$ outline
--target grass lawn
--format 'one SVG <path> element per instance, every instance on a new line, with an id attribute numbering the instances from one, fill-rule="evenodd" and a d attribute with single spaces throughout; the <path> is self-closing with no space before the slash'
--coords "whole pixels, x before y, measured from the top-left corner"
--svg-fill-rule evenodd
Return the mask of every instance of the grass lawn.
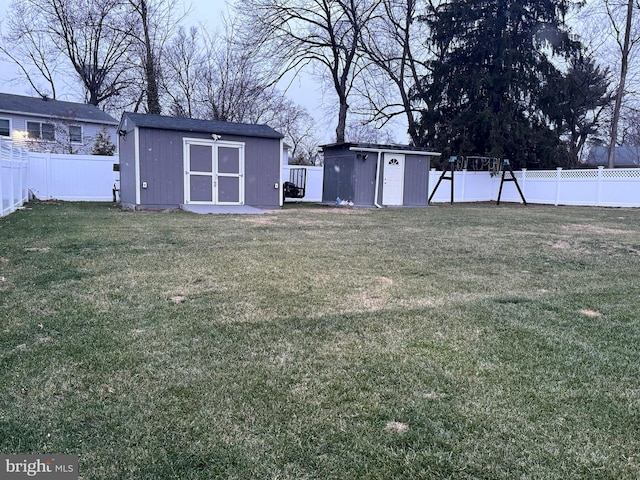
<path id="1" fill-rule="evenodd" d="M 79 454 L 81 479 L 572 479 L 640 479 L 640 210 L 529 206 L 461 205 L 416 209 L 346 209 L 294 205 L 262 216 L 201 216 L 181 212 L 125 213 L 110 204 L 38 203 L 0 220 L 0 453 Z"/>

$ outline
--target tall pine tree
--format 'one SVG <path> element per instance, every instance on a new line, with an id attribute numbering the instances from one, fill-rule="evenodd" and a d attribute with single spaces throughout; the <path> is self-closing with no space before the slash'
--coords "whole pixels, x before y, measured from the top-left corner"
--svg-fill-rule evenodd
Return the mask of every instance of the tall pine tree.
<path id="1" fill-rule="evenodd" d="M 539 107 L 539 101 L 542 89 L 549 77 L 558 73 L 550 59 L 554 55 L 566 56 L 579 45 L 570 38 L 563 19 L 572 3 L 568 0 L 447 0 L 432 5 L 430 11 L 424 18 L 430 28 L 435 50 L 442 53 L 431 63 L 431 75 L 424 81 L 429 84 L 422 102 L 427 106 L 421 120 L 426 143 L 430 143 L 448 155 L 485 155 L 511 159 L 516 166 L 525 166 L 539 158 L 553 157 L 559 145 L 559 133 L 549 128 Z"/>

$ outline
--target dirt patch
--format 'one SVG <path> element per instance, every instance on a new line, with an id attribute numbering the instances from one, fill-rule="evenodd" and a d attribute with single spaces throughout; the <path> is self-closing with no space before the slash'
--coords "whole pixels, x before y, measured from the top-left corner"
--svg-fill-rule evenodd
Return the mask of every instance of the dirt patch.
<path id="1" fill-rule="evenodd" d="M 277 221 L 277 217 L 269 215 L 254 215 L 256 216 L 251 216 L 247 218 L 242 219 L 243 222 L 261 226 L 266 225 L 273 225 Z"/>
<path id="2" fill-rule="evenodd" d="M 389 432 L 398 433 L 404 433 L 409 430 L 409 426 L 406 424 L 401 422 L 391 421 L 387 423 L 385 427 L 385 431 Z"/>
<path id="3" fill-rule="evenodd" d="M 599 312 L 594 310 L 588 309 L 583 309 L 578 312 L 581 314 L 591 318 L 598 318 L 602 317 L 602 313 Z"/>
<path id="4" fill-rule="evenodd" d="M 564 241 L 559 241 L 552 244 L 552 248 L 561 249 L 571 249 L 571 245 L 568 242 Z"/>

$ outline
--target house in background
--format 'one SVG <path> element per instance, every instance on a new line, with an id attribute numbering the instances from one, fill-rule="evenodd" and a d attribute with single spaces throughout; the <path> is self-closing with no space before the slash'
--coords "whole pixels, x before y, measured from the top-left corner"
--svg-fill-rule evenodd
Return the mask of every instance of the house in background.
<path id="1" fill-rule="evenodd" d="M 405 145 L 388 145 L 346 143 L 321 146 L 324 153 L 324 171 L 322 203 L 335 203 L 338 198 L 358 206 L 428 206 L 428 183 L 431 157 L 439 157 L 440 153 Z"/>
<path id="2" fill-rule="evenodd" d="M 113 145 L 118 145 L 116 132 L 118 121 L 93 105 L 55 100 L 39 97 L 32 97 L 0 93 L 0 138 L 10 139 L 33 152 L 92 154 L 95 142 L 100 135 Z"/>
<path id="3" fill-rule="evenodd" d="M 123 207 L 133 209 L 163 209 L 182 208 L 195 211 L 213 210 L 212 207 L 237 207 L 242 206 L 276 208 L 282 205 L 282 190 L 281 179 L 284 144 L 283 135 L 266 125 L 261 125 L 203 120 L 147 114 L 124 113 L 118 129 L 119 141 L 120 197 Z"/>
<path id="4" fill-rule="evenodd" d="M 615 148 L 615 159 L 614 166 L 617 168 L 636 168 L 640 167 L 640 146 L 619 146 Z M 586 165 L 592 167 L 603 166 L 608 167 L 608 162 L 609 148 L 606 146 L 596 146 L 591 148 L 587 156 Z"/>

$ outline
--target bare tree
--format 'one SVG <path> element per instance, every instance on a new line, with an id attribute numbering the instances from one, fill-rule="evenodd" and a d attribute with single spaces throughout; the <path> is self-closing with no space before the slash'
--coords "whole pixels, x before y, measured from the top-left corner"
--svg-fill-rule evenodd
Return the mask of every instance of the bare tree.
<path id="1" fill-rule="evenodd" d="M 191 118 L 195 116 L 197 107 L 199 79 L 202 72 L 202 66 L 205 62 L 204 48 L 201 43 L 198 29 L 194 27 L 188 30 L 180 27 L 176 35 L 172 38 L 167 46 L 164 57 L 163 86 L 164 93 L 169 99 L 169 107 L 172 114 Z"/>
<path id="2" fill-rule="evenodd" d="M 361 90 L 362 95 L 367 101 L 370 109 L 368 114 L 373 122 L 384 125 L 396 116 L 404 116 L 407 122 L 409 136 L 413 144 L 419 144 L 421 137 L 419 123 L 416 116 L 418 112 L 414 101 L 416 90 L 421 88 L 422 80 L 427 73 L 426 62 L 429 53 L 425 47 L 427 35 L 425 23 L 417 21 L 418 13 L 418 0 L 397 1 L 393 0 L 384 0 L 377 12 L 361 31 L 361 46 L 364 56 L 369 62 L 366 75 L 362 75 Z"/>
<path id="3" fill-rule="evenodd" d="M 640 36 L 632 30 L 635 2 L 632 0 L 626 0 L 626 11 L 621 23 L 619 7 L 612 1 L 606 0 L 607 13 L 612 27 L 615 32 L 615 37 L 620 50 L 620 74 L 611 124 L 611 138 L 608 155 L 608 164 L 609 168 L 614 168 L 615 164 L 615 150 L 618 140 L 618 127 L 628 73 L 630 56 L 633 48 L 640 40 Z"/>
<path id="4" fill-rule="evenodd" d="M 88 104 L 98 105 L 107 99 L 118 94 L 129 79 L 126 57 L 130 43 L 130 34 L 133 27 L 131 18 L 123 8 L 123 0 L 104 0 L 100 2 L 85 0 L 13 0 L 8 23 L 8 34 L 3 37 L 4 44 L 0 49 L 4 54 L 18 64 L 31 85 L 42 95 L 42 89 L 38 87 L 38 80 L 44 79 L 56 98 L 56 72 L 60 55 L 67 59 L 85 90 Z M 29 68 L 35 66 L 35 72 Z"/>
<path id="5" fill-rule="evenodd" d="M 338 99 L 338 109 L 336 133 L 336 142 L 344 142 L 349 107 L 348 100 L 353 84 L 354 78 L 359 74 L 358 53 L 361 31 L 370 20 L 381 0 L 304 0 L 293 2 L 284 2 L 280 0 L 245 0 L 238 5 L 238 11 L 247 26 L 246 41 L 269 49 L 271 56 L 280 62 L 281 72 L 299 71 L 307 65 L 312 64 L 320 67 L 322 72 L 329 78 Z"/>
<path id="6" fill-rule="evenodd" d="M 181 20 L 188 12 L 183 13 L 181 17 L 176 15 L 176 2 L 172 0 L 128 0 L 138 27 L 135 31 L 134 41 L 139 57 L 139 64 L 142 68 L 144 81 L 144 95 L 146 99 L 146 109 L 147 113 L 161 114 L 161 97 L 159 87 L 161 81 L 162 71 L 161 67 L 165 50 L 166 43 L 173 35 Z"/>

